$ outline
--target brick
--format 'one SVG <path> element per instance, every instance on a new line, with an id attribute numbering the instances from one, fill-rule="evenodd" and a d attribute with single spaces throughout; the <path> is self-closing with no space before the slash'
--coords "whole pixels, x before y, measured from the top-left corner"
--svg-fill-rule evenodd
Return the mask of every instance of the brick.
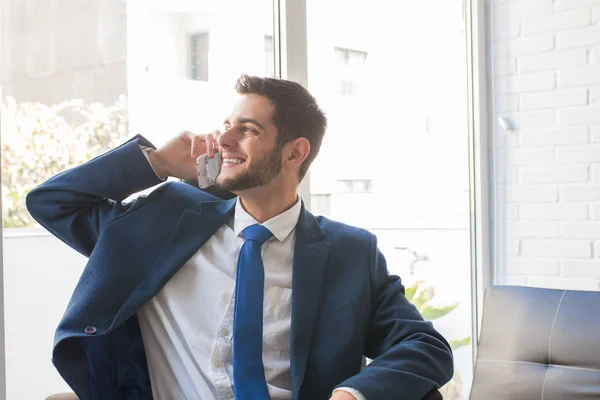
<path id="1" fill-rule="evenodd" d="M 589 100 L 591 105 L 593 105 L 600 104 L 600 86 L 595 87 L 589 88 Z"/>
<path id="2" fill-rule="evenodd" d="M 551 53 L 535 55 L 524 56 L 519 59 L 518 68 L 520 73 L 554 70 L 564 68 L 582 66 L 587 64 L 587 49 L 570 49 L 568 50 L 556 51 Z"/>
<path id="3" fill-rule="evenodd" d="M 546 186 L 532 185 L 506 185 L 503 187 L 498 187 L 499 191 L 501 191 L 504 196 L 504 202 L 544 202 L 557 201 L 558 197 L 558 187 L 550 185 Z"/>
<path id="4" fill-rule="evenodd" d="M 551 203 L 524 203 L 519 205 L 519 216 L 520 220 L 553 220 L 558 221 L 567 219 L 568 220 L 588 220 L 588 208 L 586 204 L 573 204 Z"/>
<path id="5" fill-rule="evenodd" d="M 519 148 L 519 136 L 512 132 L 504 132 L 504 133 L 496 136 L 496 140 L 495 144 L 497 149 L 515 149 Z"/>
<path id="6" fill-rule="evenodd" d="M 498 94 L 519 93 L 531 92 L 536 91 L 554 89 L 556 85 L 556 78 L 554 73 L 546 73 L 542 74 L 531 74 L 509 77 L 497 78 L 495 81 L 495 88 Z"/>
<path id="7" fill-rule="evenodd" d="M 541 168 L 521 168 L 519 172 L 519 182 L 526 184 L 543 183 L 569 183 L 586 182 L 588 179 L 588 170 L 587 166 L 561 166 L 563 167 Z"/>
<path id="8" fill-rule="evenodd" d="M 500 282 L 499 284 L 505 285 L 518 286 L 527 286 L 527 277 L 528 276 L 507 274 L 508 275 L 502 275 L 500 278 L 499 276 Z"/>
<path id="9" fill-rule="evenodd" d="M 504 225 L 504 233 L 507 237 L 534 238 L 549 238 L 558 237 L 560 234 L 560 223 L 552 221 L 518 221 L 516 222 L 506 222 Z"/>
<path id="10" fill-rule="evenodd" d="M 519 99 L 518 95 L 503 94 L 501 95 L 495 95 L 495 101 L 494 108 L 497 113 L 507 113 L 519 111 L 518 110 Z"/>
<path id="11" fill-rule="evenodd" d="M 561 199 L 564 201 L 580 202 L 581 201 L 600 201 L 600 185 L 571 185 L 562 187 L 562 192 Z"/>
<path id="12" fill-rule="evenodd" d="M 525 35 L 545 33 L 550 32 L 554 32 L 566 29 L 584 27 L 590 25 L 591 20 L 589 10 L 586 9 L 582 10 L 577 10 L 566 12 L 549 14 L 544 16 L 521 20 L 521 32 Z"/>
<path id="13" fill-rule="evenodd" d="M 508 167 L 506 170 L 506 183 L 509 184 L 514 184 L 518 183 L 518 168 L 512 168 Z"/>
<path id="14" fill-rule="evenodd" d="M 594 143 L 600 143 L 600 127 L 593 127 L 591 131 L 591 141 Z"/>
<path id="15" fill-rule="evenodd" d="M 509 3 L 517 3 L 518 0 L 487 0 L 486 2 L 486 6 L 491 7 Z"/>
<path id="16" fill-rule="evenodd" d="M 519 143 L 521 147 L 537 147 L 552 146 L 564 144 L 583 144 L 588 142 L 588 129 L 584 125 L 583 127 L 574 127 L 566 129 L 556 129 L 527 132 L 520 132 L 520 141 Z"/>
<path id="17" fill-rule="evenodd" d="M 597 241 L 594 246 L 594 253 L 596 258 L 600 258 L 600 241 Z M 599 288 L 600 290 L 600 287 Z"/>
<path id="18" fill-rule="evenodd" d="M 591 219 L 596 220 L 600 220 L 600 203 L 595 203 L 591 205 Z M 599 254 L 595 254 L 598 256 L 600 256 Z"/>
<path id="19" fill-rule="evenodd" d="M 500 59 L 510 57 L 515 57 L 532 54 L 551 52 L 554 48 L 554 39 L 553 35 L 544 35 L 542 36 L 533 36 L 525 38 L 498 40 L 494 43 L 492 48 L 494 59 Z"/>
<path id="20" fill-rule="evenodd" d="M 519 21 L 500 21 L 497 15 L 493 16 L 495 23 L 495 29 L 492 35 L 494 40 L 499 40 L 518 37 L 520 33 L 520 25 Z"/>
<path id="21" fill-rule="evenodd" d="M 590 63 L 593 64 L 600 64 L 600 47 L 596 47 L 591 50 L 590 59 Z"/>
<path id="22" fill-rule="evenodd" d="M 502 59 L 495 60 L 492 64 L 492 69 L 491 67 L 493 77 L 497 77 L 508 76 L 516 74 L 517 70 L 517 60 L 514 58 L 506 58 Z"/>
<path id="23" fill-rule="evenodd" d="M 592 10 L 591 15 L 591 19 L 593 23 L 597 23 L 600 22 L 600 7 Z"/>
<path id="24" fill-rule="evenodd" d="M 514 203 L 504 203 L 498 207 L 498 220 L 509 221 L 514 221 L 518 220 L 518 204 Z"/>
<path id="25" fill-rule="evenodd" d="M 598 285 L 597 281 L 589 279 L 576 279 L 548 277 L 528 277 L 528 286 L 534 287 L 554 289 L 571 290 L 580 290 L 595 291 L 598 289 Z"/>
<path id="26" fill-rule="evenodd" d="M 593 27 L 578 29 L 563 31 L 556 33 L 557 47 L 559 49 L 587 46 L 597 45 L 600 34 L 600 27 L 593 26 Z"/>
<path id="27" fill-rule="evenodd" d="M 559 163 L 579 163 L 600 162 L 600 145 L 580 145 L 576 146 L 560 146 L 556 147 L 556 161 Z"/>
<path id="28" fill-rule="evenodd" d="M 544 240 L 526 239 L 521 241 L 520 252 L 523 256 L 540 257 L 548 258 L 551 257 L 572 257 L 591 258 L 592 254 L 592 242 L 589 240 Z"/>
<path id="29" fill-rule="evenodd" d="M 563 222 L 562 237 L 569 238 L 588 239 L 600 239 L 600 223 L 596 222 L 582 222 L 567 221 Z"/>
<path id="30" fill-rule="evenodd" d="M 600 164 L 596 164 L 591 166 L 591 177 L 593 182 L 599 182 L 600 184 Z"/>
<path id="31" fill-rule="evenodd" d="M 560 11 L 578 8 L 585 8 L 590 6 L 594 6 L 598 4 L 598 0 L 560 0 L 556 2 L 556 11 Z"/>
<path id="32" fill-rule="evenodd" d="M 557 118 L 559 110 L 542 110 L 540 111 L 535 111 L 512 113 L 507 113 L 503 116 L 508 119 L 515 131 L 518 131 L 532 129 L 544 129 L 556 127 Z"/>
<path id="33" fill-rule="evenodd" d="M 516 256 L 519 254 L 520 250 L 520 240 L 516 238 L 504 238 L 501 242 L 505 246 L 503 246 L 499 248 L 503 249 L 503 254 L 507 256 Z"/>
<path id="34" fill-rule="evenodd" d="M 577 86 L 587 86 L 595 84 L 600 84 L 600 66 L 590 66 L 586 67 L 573 69 L 564 69 L 558 72 L 558 87 Z M 598 40 L 600 41 L 600 36 Z"/>
<path id="35" fill-rule="evenodd" d="M 506 162 L 507 160 L 507 166 L 537 166 L 542 165 L 542 166 L 554 164 L 554 151 L 550 148 L 545 149 L 512 149 L 507 151 Z"/>
<path id="36" fill-rule="evenodd" d="M 518 182 L 518 169 L 513 167 L 511 168 L 502 168 L 497 171 L 496 179 L 496 183 L 505 184 L 513 184 Z"/>
<path id="37" fill-rule="evenodd" d="M 513 274 L 517 275 L 519 274 L 534 275 L 557 276 L 559 273 L 559 264 L 558 260 L 515 257 L 507 257 L 505 264 L 505 270 L 507 274 Z"/>
<path id="38" fill-rule="evenodd" d="M 562 264 L 560 271 L 560 275 L 578 278 L 591 278 L 600 279 L 600 260 L 565 260 Z"/>
<path id="39" fill-rule="evenodd" d="M 498 134 L 495 143 L 496 149 L 515 149 L 519 147 L 519 139 L 517 135 L 513 133 L 507 132 L 509 133 Z"/>
<path id="40" fill-rule="evenodd" d="M 498 6 L 495 11 L 501 21 L 510 21 L 519 20 L 524 18 L 554 13 L 554 5 L 552 0 L 528 0 L 526 1 L 519 1 L 515 3 L 511 3 L 504 5 Z"/>
<path id="41" fill-rule="evenodd" d="M 588 97 L 586 88 L 577 88 L 573 89 L 569 89 L 546 91 L 521 95 L 519 105 L 520 103 L 520 111 L 526 111 L 559 108 L 571 106 L 582 106 L 587 104 Z"/>
<path id="42" fill-rule="evenodd" d="M 559 117 L 558 117 L 560 124 L 568 125 L 589 124 L 600 123 L 600 107 L 596 106 L 591 107 L 581 107 L 559 110 L 558 113 Z"/>

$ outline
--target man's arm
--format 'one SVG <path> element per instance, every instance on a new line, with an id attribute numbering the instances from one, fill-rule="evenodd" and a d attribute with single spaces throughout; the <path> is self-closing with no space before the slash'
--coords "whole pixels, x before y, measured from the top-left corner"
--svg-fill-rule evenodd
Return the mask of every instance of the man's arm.
<path id="1" fill-rule="evenodd" d="M 214 138 L 220 133 L 216 131 L 207 135 L 197 135 L 184 131 L 155 151 L 152 144 L 139 134 L 124 144 L 82 165 L 57 175 L 33 190 L 27 196 L 26 201 L 29 212 L 39 223 L 60 239 L 84 255 L 89 256 L 95 245 L 102 226 L 127 212 L 144 199 L 140 199 L 127 204 L 121 202 L 130 195 L 158 184 L 168 177 L 183 179 L 193 179 L 196 175 L 196 157 L 208 153 L 211 158 L 215 151 Z M 141 150 L 147 148 L 147 155 Z"/>
<path id="2" fill-rule="evenodd" d="M 100 229 L 103 225 L 129 210 L 135 202 L 125 204 L 121 202 L 132 194 L 163 182 L 156 175 L 140 149 L 140 146 L 154 147 L 150 142 L 138 135 L 122 145 L 77 167 L 58 174 L 34 189 L 27 195 L 26 202 L 28 210 L 34 219 L 56 236 L 82 254 L 89 256 L 95 245 Z"/>
<path id="3" fill-rule="evenodd" d="M 384 257 L 377 247 L 376 240 L 373 236 L 371 243 L 371 277 L 372 319 L 364 354 L 373 360 L 361 373 L 342 382 L 338 387 L 350 387 L 356 389 L 368 400 L 394 398 L 406 400 L 420 400 L 433 390 L 440 387 L 452 378 L 453 372 L 453 357 L 449 344 L 433 327 L 431 323 L 423 320 L 418 311 L 404 296 L 404 288 L 398 277 L 389 275 Z"/>

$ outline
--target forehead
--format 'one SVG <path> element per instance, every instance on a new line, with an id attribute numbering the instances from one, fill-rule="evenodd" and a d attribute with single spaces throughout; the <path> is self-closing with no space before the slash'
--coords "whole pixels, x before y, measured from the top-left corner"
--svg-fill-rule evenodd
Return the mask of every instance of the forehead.
<path id="1" fill-rule="evenodd" d="M 274 108 L 270 101 L 267 97 L 255 94 L 240 94 L 229 118 L 233 120 L 244 118 L 251 118 L 255 119 L 265 127 L 269 124 L 273 125 Z"/>

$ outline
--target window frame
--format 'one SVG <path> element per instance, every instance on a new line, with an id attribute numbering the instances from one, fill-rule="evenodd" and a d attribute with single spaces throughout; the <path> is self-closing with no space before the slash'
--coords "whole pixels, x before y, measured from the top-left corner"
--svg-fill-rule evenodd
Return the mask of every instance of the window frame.
<path id="1" fill-rule="evenodd" d="M 490 127 L 488 120 L 486 77 L 486 9 L 485 0 L 464 0 L 466 20 L 469 128 L 469 147 L 470 221 L 472 315 L 473 337 L 477 339 L 480 326 L 481 311 L 484 289 L 492 283 L 492 246 L 490 228 L 492 208 L 490 206 L 490 154 L 488 148 L 488 134 Z M 275 62 L 275 76 L 297 81 L 304 86 L 308 87 L 306 0 L 273 0 L 273 42 Z M 3 241 L 0 241 L 0 398 L 6 399 L 4 300 Z M 310 210 L 310 170 L 301 183 L 298 191 L 306 207 Z M 473 340 L 473 361 L 476 357 L 477 340 Z M 2 216 L 0 212 L 0 235 L 3 235 Z M 0 196 L 0 210 L 2 201 Z"/>

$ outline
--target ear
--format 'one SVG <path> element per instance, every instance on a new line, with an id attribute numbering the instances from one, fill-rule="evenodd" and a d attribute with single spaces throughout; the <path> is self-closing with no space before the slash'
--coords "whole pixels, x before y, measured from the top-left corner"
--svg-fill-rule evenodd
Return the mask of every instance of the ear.
<path id="1" fill-rule="evenodd" d="M 302 137 L 287 143 L 284 147 L 283 156 L 284 154 L 283 164 L 284 168 L 290 169 L 294 169 L 299 167 L 302 163 L 307 158 L 310 153 L 310 142 L 306 138 Z"/>

